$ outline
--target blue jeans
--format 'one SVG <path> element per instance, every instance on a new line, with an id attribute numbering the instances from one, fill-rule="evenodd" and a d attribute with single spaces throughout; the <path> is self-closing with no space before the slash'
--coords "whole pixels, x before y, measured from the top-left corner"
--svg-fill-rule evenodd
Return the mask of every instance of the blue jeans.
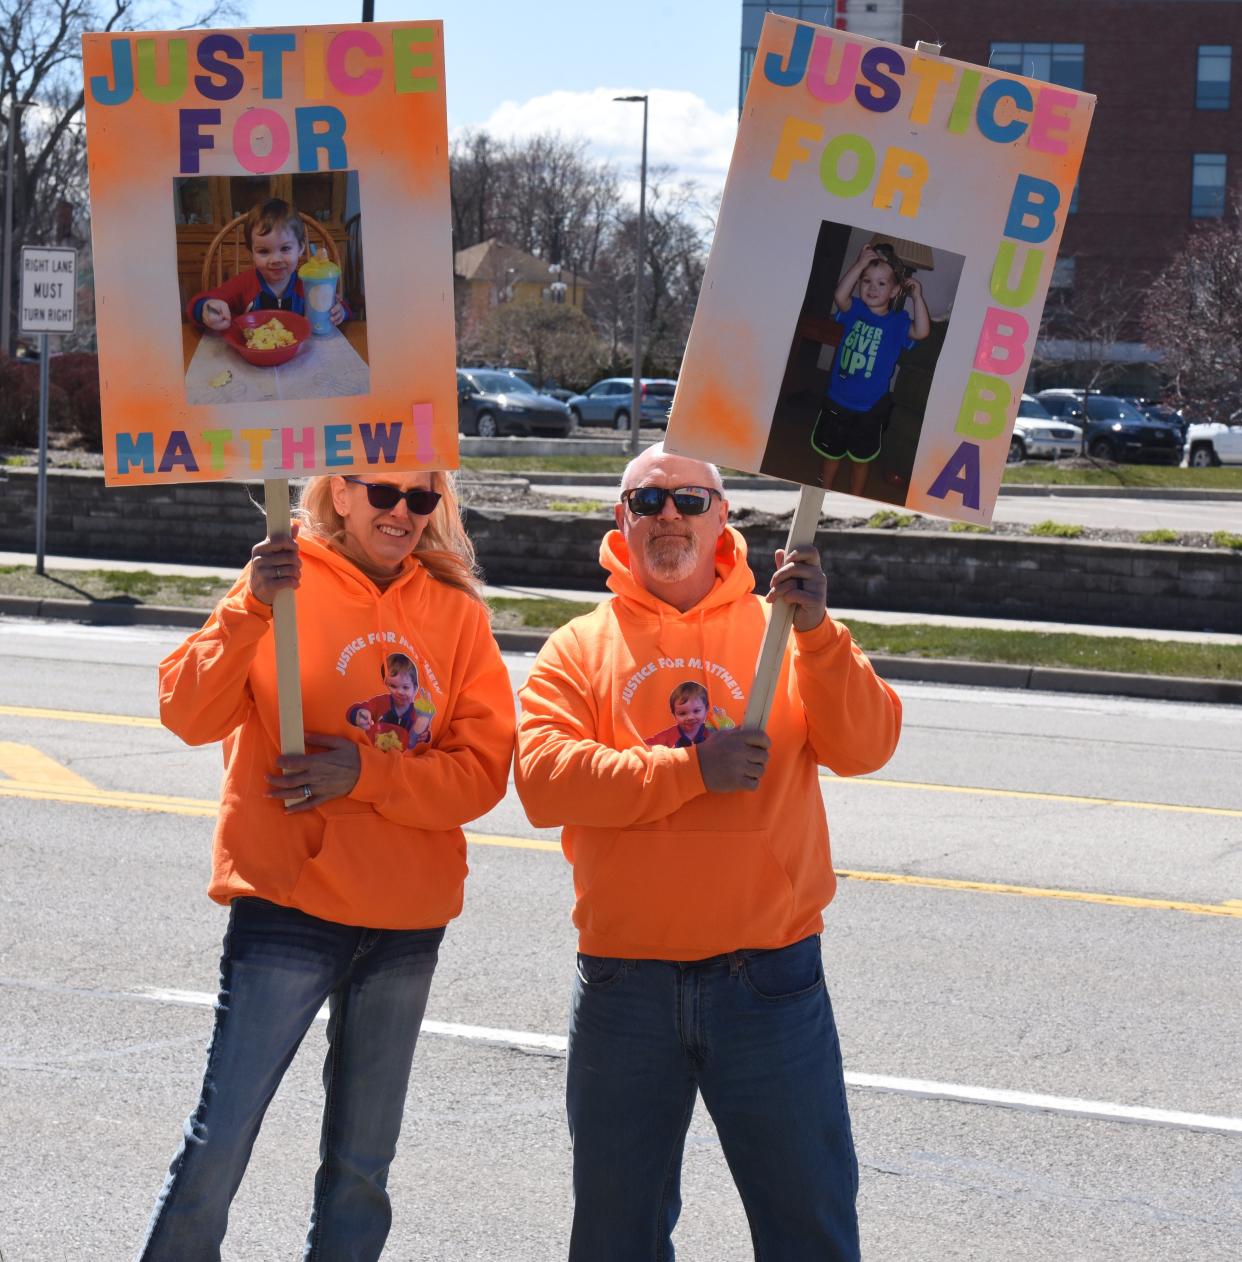
<path id="1" fill-rule="evenodd" d="M 710 1113 L 748 1218 L 755 1258 L 768 1262 L 856 1262 L 860 1255 L 856 1209 L 858 1178 L 837 1035 L 823 972 L 818 935 L 775 951 L 742 951 L 695 962 L 615 959 L 580 955 L 571 1008 L 566 1109 L 573 1143 L 574 1213 L 570 1262 L 672 1262 L 671 1236 L 679 1214 L 681 1154 L 698 1091 Z"/>
<path id="2" fill-rule="evenodd" d="M 155 1207 L 140 1258 L 144 1262 L 218 1262 L 231 1203 L 241 1181 L 266 1110 L 297 1049 L 326 999 L 329 1003 L 328 1046 L 323 1073 L 326 1096 L 310 1226 L 303 1256 L 306 1262 L 360 1262 L 379 1258 L 392 1221 L 386 1182 L 399 1134 L 412 1059 L 444 930 L 374 930 L 337 924 L 255 898 L 235 899 L 223 945 L 215 1023 L 199 1104 L 185 1123 L 184 1138 Z"/>

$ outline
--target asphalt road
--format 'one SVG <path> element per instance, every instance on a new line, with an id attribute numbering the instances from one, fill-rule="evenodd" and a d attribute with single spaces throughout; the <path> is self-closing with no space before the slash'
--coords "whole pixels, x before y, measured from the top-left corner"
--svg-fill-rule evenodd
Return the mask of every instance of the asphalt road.
<path id="1" fill-rule="evenodd" d="M 1242 710 L 1230 708 L 907 685 L 904 741 L 889 767 L 865 781 L 824 780 L 837 869 L 849 872 L 830 911 L 824 950 L 843 1046 L 862 1175 L 864 1254 L 870 1260 L 1027 1259 L 1208 1262 L 1242 1257 L 1242 1003 L 1242 846 Z M 0 1253 L 7 1262 L 60 1262 L 131 1257 L 200 1080 L 224 913 L 203 896 L 220 751 L 186 749 L 155 723 L 154 664 L 179 634 L 0 620 Z M 512 797 L 474 827 L 466 911 L 447 936 L 408 1100 L 405 1138 L 391 1177 L 396 1217 L 387 1257 L 545 1262 L 565 1255 L 569 1154 L 563 1119 L 563 1041 L 573 951 L 569 872 L 547 833 L 530 828 Z M 316 1158 L 323 1026 L 310 1034 L 271 1110 L 233 1214 L 226 1258 L 248 1261 L 298 1257 Z M 750 1257 L 745 1222 L 709 1121 L 700 1110 L 690 1129 L 678 1250 L 680 1262 L 737 1262 Z M 516 684 L 530 659 L 511 657 Z"/>

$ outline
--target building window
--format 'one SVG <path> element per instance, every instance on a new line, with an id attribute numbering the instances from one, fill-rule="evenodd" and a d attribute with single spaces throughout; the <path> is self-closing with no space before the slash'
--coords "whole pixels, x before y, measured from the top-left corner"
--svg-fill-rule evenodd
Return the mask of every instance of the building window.
<path id="1" fill-rule="evenodd" d="M 834 26 L 836 19 L 836 5 L 822 0 L 792 0 L 786 3 L 771 3 L 767 0 L 743 0 L 742 9 L 741 52 L 739 80 L 739 113 L 742 108 L 756 58 L 759 39 L 765 13 L 770 12 L 826 26 Z"/>
<path id="2" fill-rule="evenodd" d="M 1191 214 L 1193 218 L 1207 218 L 1218 219 L 1223 217 L 1225 206 L 1226 178 L 1226 154 L 1194 154 L 1193 161 Z"/>
<path id="3" fill-rule="evenodd" d="M 990 46 L 989 67 L 1019 76 L 1037 79 L 1077 90 L 1083 88 L 1084 45 L 1080 43 L 994 43 Z"/>
<path id="4" fill-rule="evenodd" d="M 1198 47 L 1195 107 L 1201 110 L 1228 110 L 1230 101 L 1231 45 L 1203 45 Z"/>
<path id="5" fill-rule="evenodd" d="M 1073 288 L 1075 277 L 1075 257 L 1059 257 L 1055 260 L 1050 281 L 1050 288 L 1054 290 L 1068 290 Z"/>
<path id="6" fill-rule="evenodd" d="M 757 50 L 753 48 L 742 48 L 741 53 L 741 61 L 739 95 L 739 110 L 743 104 L 753 70 Z"/>

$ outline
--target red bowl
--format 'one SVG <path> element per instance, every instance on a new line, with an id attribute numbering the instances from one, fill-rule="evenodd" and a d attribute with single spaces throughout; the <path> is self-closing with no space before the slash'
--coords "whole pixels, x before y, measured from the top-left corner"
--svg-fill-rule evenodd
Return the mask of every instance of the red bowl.
<path id="1" fill-rule="evenodd" d="M 273 367 L 289 361 L 299 354 L 312 335 L 311 325 L 306 317 L 287 311 L 257 310 L 234 317 L 231 326 L 223 335 L 225 342 L 246 361 L 259 367 Z M 244 329 L 258 327 L 268 323 L 274 317 L 297 339 L 293 344 L 279 349 L 255 350 L 245 344 Z"/>

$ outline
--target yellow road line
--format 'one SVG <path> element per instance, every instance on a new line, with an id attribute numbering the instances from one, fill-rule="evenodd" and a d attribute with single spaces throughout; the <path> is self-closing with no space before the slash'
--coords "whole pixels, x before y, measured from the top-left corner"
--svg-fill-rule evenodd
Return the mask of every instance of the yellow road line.
<path id="1" fill-rule="evenodd" d="M 837 869 L 839 878 L 926 888 L 1060 900 L 1155 910 L 1165 910 L 1242 919 L 1242 900 L 1230 900 L 1217 905 L 1005 884 L 966 881 L 913 875 Z M 0 796 L 202 817 L 215 817 L 219 804 L 210 800 L 98 789 L 75 789 L 68 786 L 0 780 Z M 469 844 L 514 848 L 545 852 L 561 852 L 557 842 L 503 835 L 467 833 Z"/>
<path id="2" fill-rule="evenodd" d="M 157 718 L 73 711 L 68 711 L 9 705 L 0 705 L 0 716 L 4 716 L 58 721 L 88 723 L 100 725 L 130 726 L 148 728 L 162 728 L 161 722 Z"/>
<path id="3" fill-rule="evenodd" d="M 562 849 L 560 843 L 541 840 L 499 835 L 467 833 L 467 842 L 472 845 L 486 845 L 560 853 Z"/>
<path id="4" fill-rule="evenodd" d="M 0 741 L 0 774 L 14 780 L 79 789 L 94 789 L 92 783 L 30 745 Z"/>
<path id="5" fill-rule="evenodd" d="M 1242 900 L 1231 900 L 1217 904 L 1192 903 L 1173 900 L 1143 898 L 1102 893 L 1053 889 L 1049 888 L 958 880 L 910 875 L 836 869 L 837 877 L 863 881 L 938 889 L 1039 898 L 1155 910 L 1167 910 L 1242 919 Z"/>
<path id="6" fill-rule="evenodd" d="M 980 796 L 1059 802 L 1070 804 L 1242 818 L 1242 809 L 1199 806 L 1031 791 L 948 785 L 887 779 L 876 777 L 839 777 L 821 773 L 820 779 L 846 786 L 865 786 Z"/>
<path id="7" fill-rule="evenodd" d="M 1030 791 L 939 784 L 870 777 L 838 777 L 822 773 L 820 779 L 848 786 L 864 786 L 938 793 L 966 794 L 976 796 L 1057 802 L 1075 805 L 1094 806 L 1238 818 L 1242 818 L 1242 809 L 1200 806 Z M 0 705 L 0 716 L 149 728 L 162 728 L 160 721 L 155 718 L 69 711 L 7 705 Z"/>
<path id="8" fill-rule="evenodd" d="M 92 787 L 79 789 L 62 786 L 0 779 L 0 797 L 10 797 L 132 810 L 213 818 L 218 812 L 218 803 L 214 801 L 134 792 L 105 790 Z"/>

